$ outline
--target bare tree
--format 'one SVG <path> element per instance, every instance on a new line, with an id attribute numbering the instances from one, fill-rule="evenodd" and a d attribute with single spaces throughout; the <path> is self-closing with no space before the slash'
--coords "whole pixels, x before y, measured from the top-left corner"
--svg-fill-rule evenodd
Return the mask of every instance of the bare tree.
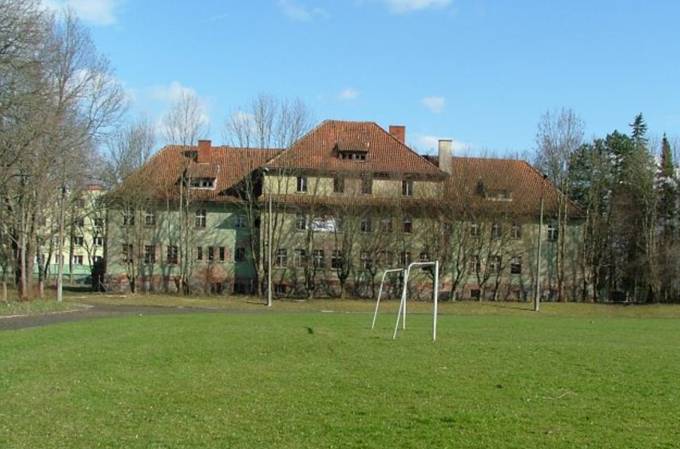
<path id="1" fill-rule="evenodd" d="M 257 162 L 252 156 L 244 152 L 239 171 L 251 174 L 242 181 L 239 187 L 239 194 L 242 200 L 241 207 L 251 233 L 248 238 L 249 251 L 255 276 L 255 284 L 258 294 L 262 294 L 268 268 L 267 259 L 264 255 L 265 245 L 260 241 L 263 235 L 267 241 L 273 241 L 270 254 L 275 254 L 279 248 L 277 243 L 286 239 L 282 233 L 289 232 L 284 219 L 289 210 L 285 201 L 277 201 L 271 217 L 263 213 L 261 198 L 266 202 L 273 201 L 273 196 L 282 199 L 292 190 L 287 178 L 297 172 L 293 167 L 280 169 L 273 173 L 264 174 L 258 171 L 254 172 Z M 224 126 L 224 138 L 230 145 L 243 149 L 263 150 L 272 149 L 284 150 L 289 148 L 311 128 L 311 115 L 307 106 L 300 100 L 280 100 L 268 95 L 259 95 L 247 105 L 233 111 L 227 119 Z M 261 222 L 264 232 L 255 232 Z"/>
<path id="2" fill-rule="evenodd" d="M 569 165 L 576 151 L 583 143 L 585 124 L 571 109 L 564 109 L 554 112 L 548 111 L 541 118 L 538 125 L 536 140 L 537 153 L 535 163 L 536 167 L 543 171 L 558 189 L 557 207 L 558 245 L 556 256 L 557 295 L 559 301 L 564 300 L 564 289 L 565 279 L 567 227 L 569 220 L 570 203 L 569 198 Z"/>
<path id="3" fill-rule="evenodd" d="M 197 96 L 188 92 L 182 92 L 179 98 L 171 105 L 162 122 L 162 129 L 166 142 L 177 145 L 186 150 L 190 149 L 199 139 L 207 134 L 209 126 L 203 106 Z M 191 175 L 188 168 L 193 161 L 189 158 L 184 158 L 180 170 L 178 213 L 179 213 L 179 263 L 180 269 L 179 276 L 180 290 L 186 294 L 190 293 L 190 282 L 193 266 L 191 252 L 193 238 L 191 208 L 192 203 L 191 190 Z"/>

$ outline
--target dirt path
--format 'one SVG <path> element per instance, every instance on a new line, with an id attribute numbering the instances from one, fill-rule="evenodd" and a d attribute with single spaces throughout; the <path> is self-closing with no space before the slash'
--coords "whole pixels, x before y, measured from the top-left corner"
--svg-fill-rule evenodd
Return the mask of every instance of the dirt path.
<path id="1" fill-rule="evenodd" d="M 202 312 L 219 312 L 214 309 L 192 308 L 168 307 L 141 306 L 121 305 L 94 305 L 90 304 L 85 308 L 69 311 L 65 311 L 36 315 L 9 317 L 0 318 L 0 331 L 44 326 L 59 323 L 120 316 L 137 315 L 149 315 L 178 314 Z"/>

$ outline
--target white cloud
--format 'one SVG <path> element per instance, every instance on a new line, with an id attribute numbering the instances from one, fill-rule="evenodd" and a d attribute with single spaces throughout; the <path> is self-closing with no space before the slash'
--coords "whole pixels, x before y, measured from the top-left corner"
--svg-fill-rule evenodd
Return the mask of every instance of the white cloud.
<path id="1" fill-rule="evenodd" d="M 428 9 L 442 9 L 447 7 L 451 4 L 451 0 L 382 0 L 388 7 L 390 11 L 395 14 L 403 14 Z"/>
<path id="2" fill-rule="evenodd" d="M 319 17 L 326 18 L 329 14 L 323 9 L 318 7 L 310 8 L 312 7 L 307 7 L 299 3 L 295 0 L 278 0 L 277 4 L 284 15 L 293 20 L 307 22 L 311 21 L 315 18 Z"/>
<path id="3" fill-rule="evenodd" d="M 436 96 L 429 96 L 425 97 L 421 100 L 421 104 L 434 113 L 437 114 L 442 112 L 445 106 L 446 101 L 444 97 Z"/>
<path id="4" fill-rule="evenodd" d="M 168 85 L 164 85 L 154 86 L 149 89 L 149 92 L 152 99 L 165 102 L 173 102 L 179 100 L 185 95 L 197 96 L 196 91 L 192 88 L 183 85 L 177 81 L 173 81 Z"/>
<path id="5" fill-rule="evenodd" d="M 46 8 L 54 10 L 61 10 L 65 8 L 70 8 L 75 12 L 77 16 L 85 22 L 95 25 L 105 26 L 114 24 L 118 21 L 116 15 L 121 0 L 43 0 L 43 4 Z"/>
<path id="6" fill-rule="evenodd" d="M 184 85 L 177 81 L 172 81 L 170 84 L 153 86 L 145 90 L 150 99 L 163 104 L 161 105 L 166 109 L 172 104 L 181 100 L 187 96 L 195 97 L 198 101 L 200 119 L 206 126 L 210 123 L 210 119 L 208 102 L 205 98 L 198 95 L 196 90 L 190 87 Z"/>
<path id="7" fill-rule="evenodd" d="M 338 95 L 339 100 L 343 100 L 347 101 L 356 99 L 359 97 L 360 93 L 357 89 L 349 87 L 342 90 Z"/>
<path id="8" fill-rule="evenodd" d="M 449 138 L 435 136 L 431 135 L 416 134 L 415 146 L 417 147 L 422 151 L 437 151 L 438 147 L 439 140 Z M 471 148 L 470 144 L 455 140 L 453 140 L 452 144 L 454 153 L 460 151 L 465 151 Z"/>

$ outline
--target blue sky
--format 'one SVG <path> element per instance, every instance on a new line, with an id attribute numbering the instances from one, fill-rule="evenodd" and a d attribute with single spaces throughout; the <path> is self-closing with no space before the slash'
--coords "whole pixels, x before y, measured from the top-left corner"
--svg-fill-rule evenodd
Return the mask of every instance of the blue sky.
<path id="1" fill-rule="evenodd" d="M 309 0 L 198 1 L 122 0 L 50 0 L 50 4 L 68 3 L 90 27 L 98 49 L 108 56 L 133 100 L 131 115 L 145 113 L 155 121 L 181 89 L 191 89 L 202 99 L 210 119 L 211 139 L 220 142 L 226 116 L 260 93 L 304 99 L 319 121 L 327 118 L 375 121 L 382 125 L 405 124 L 409 142 L 425 153 L 437 137 L 454 138 L 459 152 L 503 154 L 532 151 L 537 122 L 545 110 L 569 106 L 586 121 L 588 137 L 626 128 L 636 113 L 644 112 L 652 135 L 680 135 L 680 40 L 676 32 L 680 17 L 680 1 L 594 1 L 378 0 L 315 1 Z"/>

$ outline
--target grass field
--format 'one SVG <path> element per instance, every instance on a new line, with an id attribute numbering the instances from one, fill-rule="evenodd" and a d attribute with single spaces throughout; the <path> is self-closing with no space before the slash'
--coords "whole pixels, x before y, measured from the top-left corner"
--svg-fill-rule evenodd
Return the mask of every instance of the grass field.
<path id="1" fill-rule="evenodd" d="M 441 317 L 438 343 L 430 342 L 429 315 L 409 315 L 409 328 L 395 341 L 390 340 L 394 315 L 381 315 L 376 331 L 368 331 L 369 313 L 319 313 L 307 309 L 275 313 L 212 313 L 101 319 L 0 333 L 0 447 L 5 448 L 420 448 L 680 448 L 680 319 L 652 317 L 640 318 L 623 308 L 593 313 L 594 309 L 552 305 L 539 317 L 517 307 L 484 310 L 454 305 Z M 676 308 L 666 308 L 670 316 L 676 316 Z M 647 309 L 655 317 L 664 313 Z"/>

